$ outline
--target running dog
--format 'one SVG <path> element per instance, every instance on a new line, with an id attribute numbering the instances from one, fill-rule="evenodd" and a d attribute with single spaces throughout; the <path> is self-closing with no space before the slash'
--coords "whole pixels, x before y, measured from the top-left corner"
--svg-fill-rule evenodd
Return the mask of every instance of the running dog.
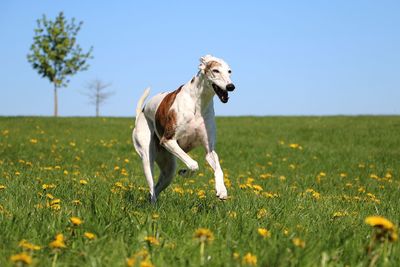
<path id="1" fill-rule="evenodd" d="M 200 58 L 199 73 L 189 81 L 174 91 L 157 94 L 143 107 L 144 100 L 149 96 L 150 88 L 146 89 L 138 102 L 136 110 L 136 121 L 132 136 L 135 149 L 141 158 L 144 172 L 150 191 L 151 202 L 155 203 L 159 195 L 172 181 L 176 168 L 176 157 L 185 164 L 188 168 L 177 172 L 181 175 L 186 176 L 199 169 L 198 163 L 186 153 L 198 146 L 204 146 L 206 153 L 206 160 L 214 171 L 216 195 L 221 200 L 227 199 L 227 190 L 224 182 L 224 178 L 217 154 L 214 150 L 216 139 L 216 128 L 213 98 L 216 94 L 222 103 L 227 103 L 229 98 L 228 93 L 236 88 L 231 80 L 231 70 L 227 63 L 220 59 L 209 55 Z M 154 160 L 160 168 L 160 174 L 157 183 L 154 187 L 153 174 Z"/>

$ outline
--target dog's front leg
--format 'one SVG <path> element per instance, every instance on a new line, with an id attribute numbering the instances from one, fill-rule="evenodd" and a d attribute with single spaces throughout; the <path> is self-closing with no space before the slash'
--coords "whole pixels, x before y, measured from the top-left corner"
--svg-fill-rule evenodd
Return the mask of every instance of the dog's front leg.
<path id="1" fill-rule="evenodd" d="M 210 151 L 212 152 L 207 153 L 206 158 L 207 161 L 211 167 L 214 171 L 215 181 L 215 185 L 216 193 L 217 197 L 223 200 L 227 199 L 227 190 L 224 183 L 224 179 L 223 172 L 220 165 L 218 156 L 216 152 L 214 151 Z"/>
<path id="2" fill-rule="evenodd" d="M 178 144 L 176 140 L 172 139 L 164 141 L 161 144 L 171 153 L 181 160 L 188 168 L 191 171 L 197 171 L 199 168 L 198 163 L 194 160 L 185 152 L 184 152 Z"/>

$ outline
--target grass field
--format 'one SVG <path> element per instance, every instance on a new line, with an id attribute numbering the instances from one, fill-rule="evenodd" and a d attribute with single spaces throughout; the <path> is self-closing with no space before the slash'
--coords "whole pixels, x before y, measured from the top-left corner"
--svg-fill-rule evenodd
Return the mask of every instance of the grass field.
<path id="1" fill-rule="evenodd" d="M 0 267 L 27 264 L 37 266 L 174 266 L 303 266 L 399 266 L 400 258 L 399 241 L 391 242 L 389 237 L 395 238 L 395 230 L 378 229 L 366 224 L 365 218 L 372 215 L 380 215 L 397 224 L 400 218 L 400 117 L 311 117 L 217 118 L 218 137 L 217 149 L 225 174 L 229 197 L 228 201 L 220 201 L 215 197 L 212 173 L 205 163 L 203 151 L 199 148 L 190 154 L 199 162 L 200 171 L 192 178 L 175 177 L 173 183 L 160 197 L 156 205 L 151 205 L 147 198 L 148 191 L 139 160 L 130 141 L 133 119 L 118 118 L 4 118 L 0 119 Z M 209 229 L 196 234 L 200 228 Z"/>

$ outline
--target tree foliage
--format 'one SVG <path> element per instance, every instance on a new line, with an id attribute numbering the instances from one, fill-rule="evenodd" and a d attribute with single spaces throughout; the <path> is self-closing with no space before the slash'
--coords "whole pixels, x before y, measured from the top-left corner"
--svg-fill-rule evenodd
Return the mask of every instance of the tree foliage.
<path id="1" fill-rule="evenodd" d="M 33 68 L 37 70 L 39 74 L 46 78 L 57 87 L 67 86 L 69 80 L 66 78 L 75 74 L 79 71 L 87 70 L 89 66 L 86 61 L 91 58 L 92 48 L 87 52 L 83 52 L 82 48 L 76 43 L 76 37 L 83 23 L 82 21 L 76 24 L 74 17 L 69 24 L 61 11 L 54 21 L 48 20 L 45 15 L 40 19 L 37 20 L 37 27 L 35 31 L 34 41 L 31 47 L 31 52 L 28 56 L 28 61 L 32 64 Z"/>

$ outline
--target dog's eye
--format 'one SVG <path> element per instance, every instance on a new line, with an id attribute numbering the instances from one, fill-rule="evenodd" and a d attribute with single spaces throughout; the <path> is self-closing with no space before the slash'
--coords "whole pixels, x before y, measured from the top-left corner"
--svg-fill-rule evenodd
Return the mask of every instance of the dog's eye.
<path id="1" fill-rule="evenodd" d="M 219 73 L 219 70 L 215 69 L 211 70 L 215 73 Z"/>
<path id="2" fill-rule="evenodd" d="M 233 72 L 230 70 L 228 70 L 228 73 L 231 74 Z"/>

